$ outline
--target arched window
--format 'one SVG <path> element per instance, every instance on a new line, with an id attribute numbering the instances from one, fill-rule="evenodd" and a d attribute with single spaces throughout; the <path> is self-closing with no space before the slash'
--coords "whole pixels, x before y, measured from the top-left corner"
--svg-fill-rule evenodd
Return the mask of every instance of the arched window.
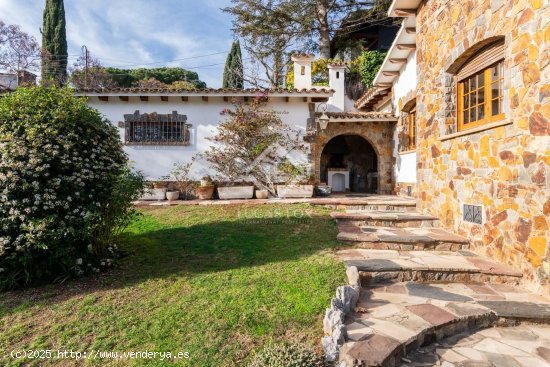
<path id="1" fill-rule="evenodd" d="M 478 50 L 461 65 L 456 74 L 458 95 L 458 130 L 461 131 L 480 126 L 481 125 L 501 120 L 505 117 L 503 109 L 503 100 L 504 40 L 499 40 Z"/>

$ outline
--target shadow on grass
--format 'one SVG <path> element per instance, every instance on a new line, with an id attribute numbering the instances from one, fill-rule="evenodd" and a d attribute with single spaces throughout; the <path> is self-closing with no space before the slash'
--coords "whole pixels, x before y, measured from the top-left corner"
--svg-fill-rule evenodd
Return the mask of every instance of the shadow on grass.
<path id="1" fill-rule="evenodd" d="M 36 303 L 52 305 L 79 295 L 84 295 L 98 291 L 129 287 L 145 281 L 164 278 L 193 276 L 200 273 L 217 272 L 240 268 L 260 266 L 271 263 L 297 260 L 325 250 L 332 250 L 338 245 L 336 238 L 336 226 L 324 210 L 315 209 L 313 214 L 305 216 L 268 216 L 270 211 L 260 212 L 261 216 L 254 214 L 236 217 L 233 212 L 224 217 L 213 208 L 204 211 L 203 218 L 200 210 L 180 211 L 173 209 L 173 213 L 183 217 L 174 219 L 169 225 L 163 222 L 171 217 L 165 213 L 158 216 L 147 212 L 159 213 L 159 211 L 145 211 L 145 215 L 134 223 L 128 231 L 121 236 L 122 249 L 129 254 L 117 268 L 94 277 L 70 281 L 64 284 L 57 284 L 3 293 L 0 302 L 0 317 L 5 316 Z M 209 220 L 208 215 L 214 216 Z"/>

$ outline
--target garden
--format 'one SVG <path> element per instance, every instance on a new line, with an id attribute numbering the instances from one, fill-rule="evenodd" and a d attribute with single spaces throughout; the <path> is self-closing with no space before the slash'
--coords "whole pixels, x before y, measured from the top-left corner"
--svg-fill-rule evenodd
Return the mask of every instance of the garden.
<path id="1" fill-rule="evenodd" d="M 0 179 L 0 366 L 85 365 L 165 365 L 168 359 L 172 365 L 229 366 L 321 366 L 319 343 L 323 311 L 336 286 L 344 282 L 341 264 L 333 257 L 336 229 L 325 209 L 306 205 L 264 205 L 184 206 L 136 209 L 132 203 L 143 194 L 145 182 L 139 173 L 132 170 L 114 127 L 68 89 L 29 87 L 5 95 L 0 101 Z M 166 359 L 115 357 L 110 353 L 146 352 L 171 353 Z M 288 142 L 278 134 L 268 133 L 264 144 Z M 220 170 L 227 165 L 219 152 L 211 151 L 208 159 L 218 159 Z M 63 352 L 79 353 L 80 360 L 64 357 Z M 278 162 L 275 152 L 267 162 Z M 237 108 L 232 121 L 237 121 L 240 113 Z M 266 163 L 257 172 L 273 165 Z"/>

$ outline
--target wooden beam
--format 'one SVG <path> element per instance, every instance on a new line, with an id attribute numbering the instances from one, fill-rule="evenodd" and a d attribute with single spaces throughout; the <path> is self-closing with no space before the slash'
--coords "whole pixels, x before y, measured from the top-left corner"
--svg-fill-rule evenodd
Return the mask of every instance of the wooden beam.
<path id="1" fill-rule="evenodd" d="M 397 49 L 402 50 L 414 50 L 416 49 L 416 45 L 414 44 L 397 44 Z"/>
<path id="2" fill-rule="evenodd" d="M 161 96 L 161 100 L 165 102 L 169 101 L 168 100 L 168 96 Z"/>
<path id="3" fill-rule="evenodd" d="M 377 87 L 384 88 L 389 88 L 393 86 L 393 84 L 391 83 L 378 83 L 373 86 Z"/>
<path id="4" fill-rule="evenodd" d="M 208 102 L 208 96 L 202 96 L 202 101 Z"/>
<path id="5" fill-rule="evenodd" d="M 406 29 L 405 27 L 405 32 L 408 34 L 416 34 L 416 28 L 414 27 L 407 27 Z"/>
<path id="6" fill-rule="evenodd" d="M 140 96 L 140 100 L 145 102 L 149 101 L 149 97 L 147 96 Z"/>
<path id="7" fill-rule="evenodd" d="M 248 102 L 249 101 L 249 97 L 248 96 L 244 96 L 243 100 L 245 101 L 243 102 Z"/>
<path id="8" fill-rule="evenodd" d="M 286 102 L 289 102 L 290 98 L 289 96 L 286 96 L 285 99 Z"/>
<path id="9" fill-rule="evenodd" d="M 303 102 L 308 102 L 308 97 L 303 97 L 302 101 L 303 99 Z"/>
<path id="10" fill-rule="evenodd" d="M 390 63 L 396 64 L 400 64 L 408 62 L 406 58 L 391 58 L 389 59 Z"/>
<path id="11" fill-rule="evenodd" d="M 181 99 L 183 102 L 187 102 L 188 100 L 188 96 L 182 96 Z"/>
<path id="12" fill-rule="evenodd" d="M 411 16 L 416 15 L 416 9 L 395 9 L 394 11 L 397 16 L 402 17 L 407 17 Z"/>
<path id="13" fill-rule="evenodd" d="M 400 72 L 398 71 L 385 71 L 384 70 L 383 75 L 388 76 L 399 76 Z"/>
<path id="14" fill-rule="evenodd" d="M 223 98 L 224 102 L 228 102 L 229 101 L 229 97 L 228 96 L 224 96 Z"/>
<path id="15" fill-rule="evenodd" d="M 101 101 L 108 102 L 109 98 L 108 96 L 98 96 L 99 100 Z"/>
<path id="16" fill-rule="evenodd" d="M 119 96 L 119 99 L 122 101 L 128 102 L 129 101 L 129 97 L 127 96 Z"/>

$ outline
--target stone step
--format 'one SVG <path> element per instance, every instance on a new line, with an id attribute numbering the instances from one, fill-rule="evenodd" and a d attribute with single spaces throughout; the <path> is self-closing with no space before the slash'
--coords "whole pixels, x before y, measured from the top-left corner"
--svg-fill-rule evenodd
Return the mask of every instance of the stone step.
<path id="1" fill-rule="evenodd" d="M 547 323 L 550 319 L 550 300 L 530 293 L 519 287 L 504 285 L 476 285 L 459 283 L 441 284 L 420 284 L 408 282 L 362 288 L 354 312 L 350 312 L 345 319 L 343 335 L 344 341 L 339 354 L 339 360 L 349 366 L 379 366 L 392 367 L 401 365 L 403 357 L 421 347 L 439 342 L 445 338 L 465 332 L 470 332 L 513 320 L 526 320 L 537 323 Z M 495 301 L 486 301 L 489 295 Z M 510 309 L 514 309 L 514 314 L 510 314 Z"/>
<path id="2" fill-rule="evenodd" d="M 337 220 L 338 223 L 354 225 L 355 226 L 395 227 L 399 228 L 414 227 L 436 227 L 438 224 L 438 218 L 433 216 L 411 211 L 409 212 L 383 211 L 362 211 L 352 210 L 354 211 L 338 212 L 331 213 L 331 217 Z"/>
<path id="3" fill-rule="evenodd" d="M 469 248 L 469 239 L 452 233 L 441 228 L 423 228 L 419 227 L 397 228 L 391 227 L 361 226 L 355 226 L 351 224 L 344 224 L 340 223 L 338 226 L 339 232 L 337 238 L 339 241 L 348 242 L 357 247 L 372 249 L 405 250 L 403 251 L 420 250 L 432 250 L 455 251 Z"/>
<path id="4" fill-rule="evenodd" d="M 411 199 L 407 199 L 394 196 L 382 196 L 362 197 L 323 198 L 317 198 L 313 201 L 309 202 L 313 205 L 321 205 L 331 209 L 340 210 L 359 210 L 382 211 L 405 212 L 412 212 L 416 211 L 416 201 Z"/>
<path id="5" fill-rule="evenodd" d="M 411 281 L 428 283 L 439 282 L 487 283 L 518 285 L 522 278 L 522 273 L 510 267 L 486 259 L 466 250 L 461 250 L 457 252 L 443 251 L 406 251 L 355 249 L 339 250 L 338 255 L 345 263 L 350 284 L 365 286 L 380 283 Z"/>

